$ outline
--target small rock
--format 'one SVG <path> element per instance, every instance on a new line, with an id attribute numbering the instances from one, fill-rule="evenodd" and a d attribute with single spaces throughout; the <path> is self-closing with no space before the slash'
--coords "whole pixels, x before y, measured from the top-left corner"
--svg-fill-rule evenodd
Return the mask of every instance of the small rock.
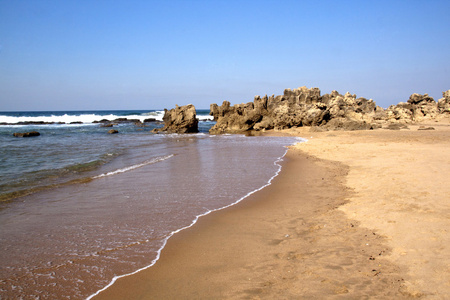
<path id="1" fill-rule="evenodd" d="M 435 130 L 435 128 L 433 127 L 429 127 L 421 126 L 417 129 L 420 130 Z"/>
<path id="2" fill-rule="evenodd" d="M 107 132 L 110 134 L 115 134 L 119 133 L 119 131 L 114 129 L 112 129 Z"/>
<path id="3" fill-rule="evenodd" d="M 39 136 L 40 134 L 40 133 L 36 131 L 31 131 L 33 132 L 17 133 L 12 134 L 16 137 L 28 137 Z"/>

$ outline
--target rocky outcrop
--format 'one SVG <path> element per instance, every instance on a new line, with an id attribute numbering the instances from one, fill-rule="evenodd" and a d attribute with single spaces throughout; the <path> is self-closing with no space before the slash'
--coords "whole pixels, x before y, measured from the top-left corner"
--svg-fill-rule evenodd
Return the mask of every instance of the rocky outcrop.
<path id="1" fill-rule="evenodd" d="M 435 100 L 427 94 L 422 95 L 415 93 L 410 96 L 407 102 L 401 102 L 396 105 L 391 105 L 386 111 L 387 116 L 386 117 L 387 121 L 394 122 L 410 123 L 423 121 L 426 120 L 435 119 L 439 116 L 440 112 L 437 104 Z M 445 100 L 443 103 L 443 108 L 445 105 Z"/>
<path id="2" fill-rule="evenodd" d="M 315 130 L 355 130 L 381 128 L 383 124 L 400 123 L 404 124 L 438 118 L 444 114 L 450 114 L 450 90 L 443 93 L 443 98 L 436 103 L 433 98 L 427 95 L 412 94 L 407 102 L 402 102 L 391 106 L 386 110 L 376 105 L 372 99 L 360 98 L 347 92 L 344 96 L 335 91 L 321 96 L 319 88 L 310 88 L 302 87 L 294 90 L 286 89 L 282 95 L 265 97 L 256 96 L 253 102 L 231 106 L 228 101 L 224 101 L 222 105 L 212 104 L 210 108 L 210 113 L 217 122 L 210 130 L 211 134 L 230 133 L 240 133 L 251 130 L 281 129 L 304 126 L 311 126 Z M 404 128 L 401 126 L 393 126 L 397 129 Z"/>
<path id="3" fill-rule="evenodd" d="M 18 137 L 31 137 L 40 136 L 40 133 L 36 131 L 31 131 L 33 132 L 16 133 L 13 134 L 13 136 Z"/>
<path id="4" fill-rule="evenodd" d="M 198 133 L 198 120 L 196 116 L 196 111 L 194 105 L 190 104 L 188 105 L 179 107 L 177 104 L 176 108 L 169 110 L 165 109 L 165 111 L 163 119 L 164 123 L 164 127 L 159 129 L 154 129 L 153 132 L 157 133 L 161 132 L 172 133 Z"/>
<path id="5" fill-rule="evenodd" d="M 441 114 L 450 114 L 450 90 L 446 90 L 448 91 L 443 92 L 443 98 L 439 99 L 437 105 L 438 109 Z"/>
<path id="6" fill-rule="evenodd" d="M 210 130 L 211 134 L 244 132 L 250 130 L 283 129 L 292 127 L 307 126 L 319 126 L 329 129 L 343 129 L 352 130 L 379 127 L 376 121 L 384 118 L 384 111 L 371 100 L 357 97 L 349 93 L 342 95 L 336 91 L 322 96 L 318 88 L 310 88 L 303 87 L 293 90 L 287 88 L 281 96 L 256 96 L 253 102 L 231 106 L 228 101 L 224 101 L 222 105 L 212 104 L 210 113 L 217 122 Z"/>

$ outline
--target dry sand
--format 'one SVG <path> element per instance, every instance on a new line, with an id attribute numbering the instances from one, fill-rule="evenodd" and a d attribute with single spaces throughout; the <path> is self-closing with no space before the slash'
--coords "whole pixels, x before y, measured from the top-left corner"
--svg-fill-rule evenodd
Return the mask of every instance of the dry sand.
<path id="1" fill-rule="evenodd" d="M 170 239 L 159 260 L 154 266 L 135 275 L 122 278 L 94 299 L 320 299 L 327 298 L 350 299 L 409 299 L 415 297 L 431 299 L 446 299 L 450 297 L 450 186 L 449 182 L 450 158 L 450 125 L 449 120 L 431 125 L 437 130 L 418 131 L 418 126 L 410 126 L 409 130 L 394 131 L 385 130 L 347 132 L 311 132 L 307 129 L 291 129 L 283 133 L 308 138 L 308 142 L 292 147 L 286 156 L 282 171 L 272 184 L 233 207 L 202 217 L 196 225 L 177 234 Z"/>

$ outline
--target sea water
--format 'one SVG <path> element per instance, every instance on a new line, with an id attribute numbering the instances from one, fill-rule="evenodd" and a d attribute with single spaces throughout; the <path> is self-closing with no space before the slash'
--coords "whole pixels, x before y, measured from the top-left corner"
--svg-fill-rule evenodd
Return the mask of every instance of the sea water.
<path id="1" fill-rule="evenodd" d="M 193 225 L 198 217 L 238 202 L 254 191 L 264 187 L 280 170 L 279 160 L 286 152 L 286 146 L 299 141 L 293 138 L 271 137 L 248 137 L 241 135 L 208 135 L 208 129 L 214 124 L 206 111 L 198 111 L 201 132 L 197 134 L 152 134 L 150 129 L 163 126 L 158 123 L 148 123 L 144 128 L 128 122 L 117 126 L 118 134 L 107 134 L 108 129 L 92 121 L 126 116 L 131 119 L 145 119 L 151 115 L 161 119 L 162 112 L 155 111 L 111 112 L 79 112 L 15 113 L 0 113 L 0 122 L 27 121 L 64 122 L 64 124 L 28 125 L 0 125 L 0 195 L 3 200 L 0 205 L 0 298 L 81 299 L 88 297 L 109 284 L 116 278 L 150 266 L 156 261 L 168 238 L 181 229 Z M 12 133 L 36 130 L 42 134 L 38 137 L 16 138 Z M 82 124 L 68 124 L 80 120 Z"/>

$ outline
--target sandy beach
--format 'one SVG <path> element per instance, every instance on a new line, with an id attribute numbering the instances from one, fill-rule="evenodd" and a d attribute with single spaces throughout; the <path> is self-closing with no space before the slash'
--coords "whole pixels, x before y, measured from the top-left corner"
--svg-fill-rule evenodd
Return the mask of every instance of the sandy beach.
<path id="1" fill-rule="evenodd" d="M 312 132 L 307 128 L 296 128 L 277 133 L 307 138 L 308 142 L 292 146 L 285 157 L 282 170 L 271 185 L 252 195 L 237 205 L 202 217 L 194 226 L 171 237 L 154 267 L 122 279 L 93 299 L 320 299 L 327 298 L 350 299 L 408 299 L 418 297 L 429 299 L 447 299 L 450 294 L 450 189 L 449 180 L 450 160 L 450 124 L 447 120 L 431 124 L 435 130 L 418 130 L 420 125 L 410 125 L 409 129 L 393 130 Z"/>

